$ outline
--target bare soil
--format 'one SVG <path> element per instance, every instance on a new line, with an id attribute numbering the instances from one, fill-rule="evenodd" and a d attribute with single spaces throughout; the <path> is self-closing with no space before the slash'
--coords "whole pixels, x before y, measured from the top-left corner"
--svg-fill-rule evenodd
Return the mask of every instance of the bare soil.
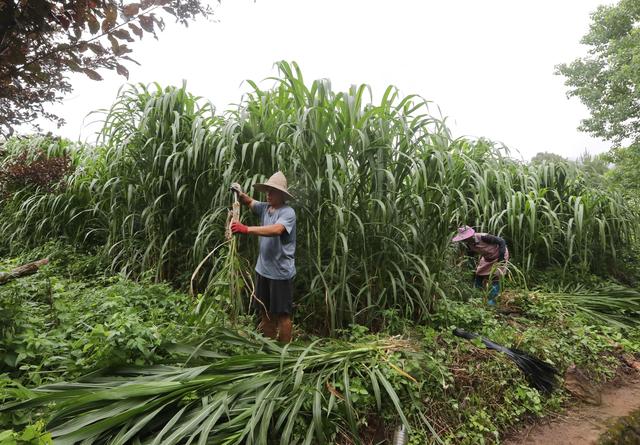
<path id="1" fill-rule="evenodd" d="M 566 413 L 545 423 L 539 423 L 525 427 L 504 441 L 505 445 L 581 445 L 596 444 L 601 434 L 608 430 L 617 419 L 628 415 L 640 408 L 640 375 L 636 372 L 629 375 L 621 376 L 605 386 L 601 392 L 601 404 L 596 406 L 583 403 L 570 408 Z"/>

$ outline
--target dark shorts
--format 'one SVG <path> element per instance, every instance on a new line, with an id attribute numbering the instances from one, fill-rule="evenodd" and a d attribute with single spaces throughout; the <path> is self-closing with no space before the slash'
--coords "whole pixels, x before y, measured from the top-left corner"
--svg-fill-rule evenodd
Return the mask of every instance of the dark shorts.
<path id="1" fill-rule="evenodd" d="M 256 285 L 255 290 L 257 298 L 261 301 L 269 312 L 274 313 L 281 313 L 292 314 L 293 304 L 293 280 L 276 280 L 267 278 L 261 275 L 256 272 Z M 261 304 L 257 303 L 258 309 L 264 310 Z"/>

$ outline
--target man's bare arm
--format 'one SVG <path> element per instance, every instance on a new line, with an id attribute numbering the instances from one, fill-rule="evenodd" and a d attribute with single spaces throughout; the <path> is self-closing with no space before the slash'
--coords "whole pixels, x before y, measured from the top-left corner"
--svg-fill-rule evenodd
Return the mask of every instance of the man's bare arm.
<path id="1" fill-rule="evenodd" d="M 240 203 L 248 207 L 253 210 L 254 203 L 255 201 L 248 195 L 244 192 L 240 184 L 236 182 L 231 184 L 230 189 L 237 194 L 238 199 Z"/>
<path id="2" fill-rule="evenodd" d="M 242 192 L 243 193 L 238 193 L 238 198 L 241 203 L 242 204 L 250 208 L 251 209 L 253 209 L 253 206 L 256 201 L 248 195 L 247 194 Z"/>
<path id="3" fill-rule="evenodd" d="M 273 224 L 272 225 L 260 226 L 248 226 L 248 234 L 260 236 L 273 237 L 279 236 L 285 233 L 286 230 L 283 224 Z"/>

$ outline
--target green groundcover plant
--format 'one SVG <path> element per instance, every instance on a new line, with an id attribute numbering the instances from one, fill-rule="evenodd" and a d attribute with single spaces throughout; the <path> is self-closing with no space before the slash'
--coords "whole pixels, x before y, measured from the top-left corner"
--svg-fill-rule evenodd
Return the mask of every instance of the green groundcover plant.
<path id="1" fill-rule="evenodd" d="M 478 344 L 459 340 L 450 333 L 454 325 L 476 331 L 507 347 L 517 347 L 547 360 L 562 371 L 574 363 L 599 382 L 613 377 L 621 355 L 640 351 L 637 331 L 620 331 L 552 293 L 522 292 L 511 294 L 510 304 L 520 315 L 499 315 L 484 306 L 481 293 L 470 290 L 461 298 L 441 299 L 428 325 L 401 318 L 398 312 L 385 314 L 387 323 L 378 334 L 358 324 L 336 332 L 337 339 L 320 339 L 299 330 L 297 343 L 284 347 L 259 336 L 250 317 L 233 318 L 215 304 L 204 319 L 193 315 L 198 299 L 165 286 L 106 276 L 101 271 L 109 258 L 75 253 L 70 246 L 50 245 L 1 264 L 4 270 L 28 259 L 47 255 L 53 262 L 37 274 L 0 287 L 1 308 L 14 310 L 3 322 L 0 425 L 7 428 L 0 437 L 20 443 L 73 443 L 74 439 L 97 443 L 144 443 L 160 436 L 163 443 L 199 443 L 272 443 L 286 437 L 293 443 L 345 443 L 388 440 L 397 425 L 407 422 L 411 443 L 473 443 L 496 441 L 512 424 L 559 409 L 568 396 L 560 389 L 548 397 L 529 387 L 519 370 L 503 357 L 489 352 Z"/>

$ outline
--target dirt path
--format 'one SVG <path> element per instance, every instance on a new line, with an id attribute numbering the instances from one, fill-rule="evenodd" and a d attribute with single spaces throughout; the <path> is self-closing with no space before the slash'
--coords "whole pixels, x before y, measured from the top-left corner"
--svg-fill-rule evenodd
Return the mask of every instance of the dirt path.
<path id="1" fill-rule="evenodd" d="M 640 377 L 636 376 L 616 385 L 612 384 L 602 391 L 602 404 L 597 406 L 584 404 L 578 405 L 572 408 L 562 416 L 547 423 L 527 427 L 503 443 L 507 445 L 581 445 L 596 444 L 598 439 L 617 418 L 625 416 L 640 408 Z"/>

